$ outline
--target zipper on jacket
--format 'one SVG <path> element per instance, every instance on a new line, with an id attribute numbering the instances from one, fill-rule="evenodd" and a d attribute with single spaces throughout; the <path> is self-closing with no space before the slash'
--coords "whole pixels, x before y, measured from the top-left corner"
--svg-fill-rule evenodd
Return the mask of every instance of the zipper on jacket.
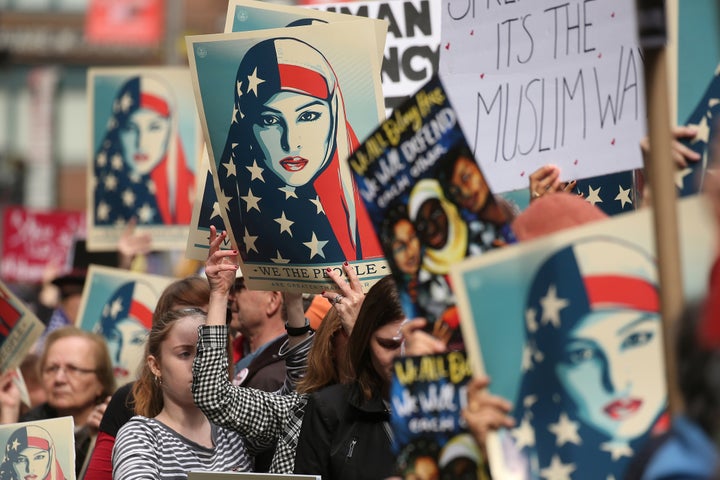
<path id="1" fill-rule="evenodd" d="M 350 461 L 353 455 L 355 446 L 356 446 L 357 442 L 357 438 L 353 438 L 348 448 L 348 450 L 346 458 L 346 462 Z"/>

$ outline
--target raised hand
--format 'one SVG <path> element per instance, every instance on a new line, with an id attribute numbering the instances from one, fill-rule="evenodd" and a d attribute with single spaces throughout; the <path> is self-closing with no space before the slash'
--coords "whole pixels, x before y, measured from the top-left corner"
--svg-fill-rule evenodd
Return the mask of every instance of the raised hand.
<path id="1" fill-rule="evenodd" d="M 330 277 L 338 287 L 338 291 L 326 291 L 321 294 L 330 301 L 340 316 L 343 327 L 348 335 L 351 333 L 364 299 L 365 295 L 362 290 L 361 284 L 352 266 L 345 262 L 342 267 L 348 280 L 345 280 L 341 274 L 330 268 L 326 270 L 328 277 Z"/>

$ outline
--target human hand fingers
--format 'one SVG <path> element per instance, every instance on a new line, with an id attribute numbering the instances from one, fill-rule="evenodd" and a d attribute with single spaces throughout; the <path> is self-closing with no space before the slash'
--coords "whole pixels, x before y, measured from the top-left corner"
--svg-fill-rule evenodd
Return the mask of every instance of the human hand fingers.
<path id="1" fill-rule="evenodd" d="M 446 346 L 452 336 L 453 332 L 449 325 L 443 321 L 436 321 L 433 326 L 433 336 L 437 338 L 441 342 Z"/>
<path id="2" fill-rule="evenodd" d="M 696 162 L 703 158 L 701 154 L 693 150 L 684 144 L 678 141 L 673 141 L 672 146 L 672 150 L 671 154 L 674 162 L 678 168 L 683 168 L 687 167 L 687 161 Z"/>
<path id="3" fill-rule="evenodd" d="M 554 165 L 545 165 L 539 169 L 530 176 L 530 183 L 531 201 L 543 195 L 551 188 L 555 186 L 559 183 L 560 170 Z"/>
<path id="4" fill-rule="evenodd" d="M 566 192 L 572 192 L 574 188 L 575 188 L 577 184 L 577 180 L 573 180 L 569 182 L 564 182 L 559 185 L 559 191 Z"/>

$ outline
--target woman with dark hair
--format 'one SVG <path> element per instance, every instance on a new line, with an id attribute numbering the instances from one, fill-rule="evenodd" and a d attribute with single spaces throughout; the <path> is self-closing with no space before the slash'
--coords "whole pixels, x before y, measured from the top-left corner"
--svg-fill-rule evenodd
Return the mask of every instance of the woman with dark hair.
<path id="1" fill-rule="evenodd" d="M 401 307 L 399 296 L 393 278 L 388 276 L 380 280 L 368 291 L 348 342 L 347 351 L 348 364 L 353 377 L 353 382 L 333 385 L 312 394 L 306 407 L 295 458 L 295 473 L 318 474 L 324 478 L 363 479 L 387 478 L 394 473 L 394 459 L 391 449 L 392 435 L 389 424 L 389 393 L 393 360 L 400 352 L 402 340 L 399 330 L 405 317 Z"/>
<path id="2" fill-rule="evenodd" d="M 186 224 L 190 221 L 192 210 L 191 200 L 194 193 L 194 174 L 187 165 L 182 145 L 177 130 L 177 113 L 169 86 L 160 80 L 149 76 L 132 76 L 122 84 L 113 103 L 106 133 L 99 145 L 94 164 L 95 184 L 93 197 L 95 225 L 114 225 L 120 222 L 128 222 L 135 216 L 139 224 Z"/>
<path id="3" fill-rule="evenodd" d="M 381 250 L 346 159 L 359 144 L 347 118 L 341 89 L 332 67 L 322 53 L 308 43 L 292 38 L 276 38 L 261 41 L 248 50 L 239 66 L 235 84 L 235 105 L 225 147 L 218 165 L 222 191 L 234 198 L 239 194 L 240 202 L 230 202 L 230 218 L 241 219 L 243 231 L 235 234 L 243 261 L 267 261 L 272 258 L 289 259 L 296 263 L 327 263 L 381 256 Z M 313 209 L 312 218 L 307 218 L 307 208 Z"/>

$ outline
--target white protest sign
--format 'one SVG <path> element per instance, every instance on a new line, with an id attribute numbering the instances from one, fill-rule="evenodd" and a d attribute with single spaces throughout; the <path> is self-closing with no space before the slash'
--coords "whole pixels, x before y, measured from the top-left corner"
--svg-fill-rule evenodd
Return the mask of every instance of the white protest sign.
<path id="1" fill-rule="evenodd" d="M 322 10 L 383 20 L 387 20 L 389 25 L 382 68 L 382 87 L 387 113 L 393 109 L 418 90 L 438 71 L 441 15 L 440 8 L 441 0 L 392 0 L 390 1 L 360 1 L 315 5 L 311 7 Z"/>
<path id="2" fill-rule="evenodd" d="M 560 165 L 563 179 L 585 178 L 642 167 L 639 142 L 645 132 L 645 106 L 642 56 L 638 46 L 635 4 L 629 1 L 571 0 L 442 0 L 442 36 L 440 54 L 440 74 L 453 107 L 457 110 L 462 128 L 493 191 L 498 193 L 528 186 L 528 176 L 540 166 L 549 163 Z"/>

